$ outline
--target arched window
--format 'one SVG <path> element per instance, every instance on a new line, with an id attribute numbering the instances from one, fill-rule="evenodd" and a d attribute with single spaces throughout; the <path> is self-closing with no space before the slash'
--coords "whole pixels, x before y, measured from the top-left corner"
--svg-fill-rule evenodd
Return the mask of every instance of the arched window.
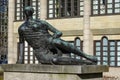
<path id="1" fill-rule="evenodd" d="M 76 38 L 75 39 L 75 46 L 80 49 L 81 49 L 81 41 L 79 37 L 78 37 Z"/>
<path id="2" fill-rule="evenodd" d="M 95 43 L 94 47 L 95 45 L 95 49 L 94 52 L 95 50 L 95 54 L 98 60 L 98 65 L 102 65 L 100 64 L 104 65 L 108 65 L 109 64 L 108 61 L 109 54 L 108 56 L 109 51 L 107 50 L 109 49 L 108 46 L 109 48 L 108 43 L 108 38 L 104 36 L 104 37 L 101 38 L 103 39 L 95 41 L 94 45 Z"/>
<path id="3" fill-rule="evenodd" d="M 108 65 L 108 56 L 109 58 L 108 54 L 109 50 L 108 52 L 108 41 L 107 37 L 103 37 L 102 40 L 102 47 L 101 45 L 102 55 L 104 57 L 101 58 L 103 66 L 104 65 Z"/>
<path id="4" fill-rule="evenodd" d="M 95 40 L 94 43 L 94 48 L 95 46 L 94 50 L 95 48 L 94 53 L 95 55 L 98 59 L 98 65 L 103 65 L 116 66 L 120 66 L 120 40 L 110 40 L 106 37 L 104 35 L 104 38 L 103 36 L 101 40 Z"/>
<path id="5" fill-rule="evenodd" d="M 74 44 L 76 47 L 77 48 L 81 50 L 82 50 L 82 42 L 79 37 L 76 37 L 74 41 Z M 80 59 L 82 58 L 76 55 L 74 55 L 74 58 Z"/>

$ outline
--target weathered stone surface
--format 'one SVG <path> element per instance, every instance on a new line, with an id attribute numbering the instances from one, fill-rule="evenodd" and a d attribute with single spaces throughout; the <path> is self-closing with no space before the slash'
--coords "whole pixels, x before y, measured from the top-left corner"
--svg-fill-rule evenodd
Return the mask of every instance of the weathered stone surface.
<path id="1" fill-rule="evenodd" d="M 91 73 L 96 73 L 107 72 L 108 70 L 108 66 L 94 65 L 81 65 L 83 66 L 77 65 L 47 65 L 33 64 L 8 64 L 6 65 L 2 65 L 3 70 L 6 72 L 36 72 L 40 73 L 44 72 L 49 73 L 63 73 L 76 74 Z"/>
<path id="2" fill-rule="evenodd" d="M 108 66 L 88 65 L 81 65 L 83 66 L 75 65 L 49 65 L 33 64 L 10 64 L 6 65 L 1 65 L 1 70 L 4 70 L 4 80 L 102 80 L 103 72 L 107 72 L 108 70 Z"/>

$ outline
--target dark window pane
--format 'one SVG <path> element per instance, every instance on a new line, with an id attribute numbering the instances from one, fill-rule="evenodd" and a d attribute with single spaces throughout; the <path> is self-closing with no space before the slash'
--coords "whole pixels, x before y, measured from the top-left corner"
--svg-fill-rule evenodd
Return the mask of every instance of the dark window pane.
<path id="1" fill-rule="evenodd" d="M 105 38 L 103 38 L 103 46 L 104 46 L 108 45 L 108 40 Z"/>
<path id="2" fill-rule="evenodd" d="M 107 51 L 108 49 L 108 47 L 103 47 L 103 51 Z"/>
<path id="3" fill-rule="evenodd" d="M 15 0 L 15 5 L 16 3 L 15 8 L 15 18 L 16 22 L 18 20 L 24 20 L 25 18 L 24 14 L 23 13 L 24 8 L 27 6 L 32 6 L 34 9 L 33 19 L 34 17 L 36 19 L 40 17 L 38 17 L 39 11 L 40 8 L 38 6 L 40 5 L 39 0 Z"/>
<path id="4" fill-rule="evenodd" d="M 100 51 L 100 47 L 96 47 L 96 51 Z"/>
<path id="5" fill-rule="evenodd" d="M 100 61 L 99 63 L 98 61 L 97 65 L 101 65 Z"/>
<path id="6" fill-rule="evenodd" d="M 110 62 L 110 66 L 115 66 L 115 62 Z"/>
<path id="7" fill-rule="evenodd" d="M 110 47 L 110 51 L 114 51 L 115 49 L 115 47 Z"/>
<path id="8" fill-rule="evenodd" d="M 108 52 L 103 52 L 103 56 L 108 56 Z"/>
<path id="9" fill-rule="evenodd" d="M 120 13 L 120 1 L 118 0 L 92 0 L 92 5 L 91 9 L 92 7 L 91 11 L 92 9 L 91 14 L 94 15 L 99 15 L 97 16 L 102 15 L 115 14 L 116 14 Z"/>
<path id="10" fill-rule="evenodd" d="M 117 52 L 117 56 L 120 56 L 120 52 Z"/>
<path id="11" fill-rule="evenodd" d="M 115 42 L 110 42 L 110 46 L 115 46 Z"/>
<path id="12" fill-rule="evenodd" d="M 103 65 L 108 65 L 108 62 L 103 62 Z"/>
<path id="13" fill-rule="evenodd" d="M 108 61 L 108 57 L 103 57 L 103 61 Z"/>
<path id="14" fill-rule="evenodd" d="M 83 7 L 83 4 L 80 3 L 83 3 L 83 0 L 49 0 L 48 5 L 48 18 L 55 18 L 66 17 L 70 17 L 79 16 L 83 13 L 80 13 L 84 11 L 80 9 L 84 8 Z M 52 10 L 52 12 L 50 15 L 50 10 Z"/>
<path id="15" fill-rule="evenodd" d="M 117 60 L 120 61 L 120 57 L 117 57 Z"/>
<path id="16" fill-rule="evenodd" d="M 120 62 L 117 62 L 117 66 L 120 66 Z"/>
<path id="17" fill-rule="evenodd" d="M 96 52 L 96 56 L 100 56 L 101 55 L 100 52 Z"/>
<path id="18" fill-rule="evenodd" d="M 75 43 L 76 41 L 76 46 L 80 46 L 80 39 L 76 39 L 76 40 Z"/>
<path id="19" fill-rule="evenodd" d="M 119 42 L 118 40 L 117 45 L 120 45 L 120 41 Z"/>
<path id="20" fill-rule="evenodd" d="M 110 56 L 115 56 L 115 52 L 110 52 Z"/>
<path id="21" fill-rule="evenodd" d="M 115 61 L 115 57 L 110 57 L 110 61 Z"/>
<path id="22" fill-rule="evenodd" d="M 107 0 L 108 3 L 112 3 L 114 1 L 112 0 Z"/>
<path id="23" fill-rule="evenodd" d="M 96 42 L 96 46 L 100 46 L 102 44 L 100 42 Z"/>
<path id="24" fill-rule="evenodd" d="M 102 59 L 99 57 L 97 57 L 98 61 L 100 61 Z"/>

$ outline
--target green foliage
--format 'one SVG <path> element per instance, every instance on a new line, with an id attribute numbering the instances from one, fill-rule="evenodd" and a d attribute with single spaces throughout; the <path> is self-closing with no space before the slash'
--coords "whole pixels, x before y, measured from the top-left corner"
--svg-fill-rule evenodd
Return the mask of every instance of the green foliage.
<path id="1" fill-rule="evenodd" d="M 3 75 L 0 75 L 0 80 L 3 80 Z"/>

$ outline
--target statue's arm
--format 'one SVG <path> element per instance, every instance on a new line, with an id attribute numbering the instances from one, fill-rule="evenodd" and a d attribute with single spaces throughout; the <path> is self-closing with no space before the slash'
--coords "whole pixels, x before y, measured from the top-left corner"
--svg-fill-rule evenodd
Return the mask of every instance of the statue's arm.
<path id="1" fill-rule="evenodd" d="M 19 43 L 23 44 L 24 42 L 23 34 L 19 32 Z"/>
<path id="2" fill-rule="evenodd" d="M 44 22 L 47 27 L 48 30 L 54 33 L 53 36 L 54 38 L 58 38 L 62 36 L 62 32 L 53 27 L 52 25 L 47 22 Z"/>
<path id="3" fill-rule="evenodd" d="M 19 52 L 18 59 L 17 63 L 19 64 L 23 64 L 24 63 L 23 59 L 24 47 L 23 48 L 24 44 L 24 40 L 22 31 L 20 29 L 18 30 L 19 38 L 19 43 L 18 44 L 19 48 L 18 46 Z"/>

